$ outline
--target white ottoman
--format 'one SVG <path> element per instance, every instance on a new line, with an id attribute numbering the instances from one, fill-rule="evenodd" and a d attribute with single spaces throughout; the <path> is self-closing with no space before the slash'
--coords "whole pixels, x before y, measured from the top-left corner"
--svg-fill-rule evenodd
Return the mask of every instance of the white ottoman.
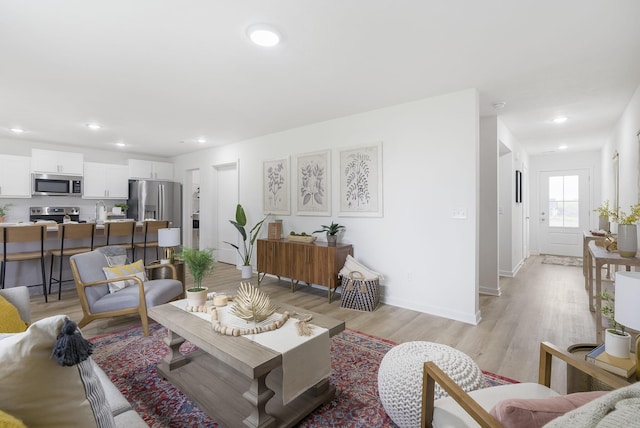
<path id="1" fill-rule="evenodd" d="M 462 352 L 448 346 L 424 341 L 415 341 L 401 344 L 394 347 L 383 357 L 378 373 L 378 387 L 381 402 L 387 414 L 401 428 L 420 427 L 423 373 L 424 362 L 433 361 L 461 387 L 467 392 L 485 387 L 485 379 L 481 370 L 471 358 Z M 449 395 L 436 383 L 435 388 L 435 399 Z"/>

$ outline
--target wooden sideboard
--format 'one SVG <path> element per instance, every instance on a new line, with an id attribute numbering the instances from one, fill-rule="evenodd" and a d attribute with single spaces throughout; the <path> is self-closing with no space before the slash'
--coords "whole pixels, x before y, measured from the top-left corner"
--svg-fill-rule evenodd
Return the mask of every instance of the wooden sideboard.
<path id="1" fill-rule="evenodd" d="M 287 278 L 291 279 L 291 289 L 294 293 L 297 283 L 302 281 L 308 284 L 316 284 L 328 287 L 328 298 L 330 303 L 338 285 L 338 273 L 343 266 L 348 255 L 353 256 L 353 247 L 349 244 L 338 244 L 330 246 L 323 242 L 317 243 L 308 243 L 292 242 L 281 239 L 275 240 L 261 239 L 257 240 L 257 263 L 259 284 L 266 274 Z"/>

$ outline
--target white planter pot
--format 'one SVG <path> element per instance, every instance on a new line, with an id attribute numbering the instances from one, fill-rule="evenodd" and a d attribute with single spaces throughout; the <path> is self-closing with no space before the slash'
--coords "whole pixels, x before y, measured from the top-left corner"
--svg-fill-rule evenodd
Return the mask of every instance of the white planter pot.
<path id="1" fill-rule="evenodd" d="M 241 278 L 244 279 L 248 279 L 252 278 L 252 266 L 250 265 L 248 266 L 244 265 L 240 268 L 242 268 Z"/>
<path id="2" fill-rule="evenodd" d="M 630 334 L 625 332 L 623 335 L 612 333 L 607 328 L 605 335 L 605 350 L 609 355 L 620 358 L 630 358 L 630 344 L 631 338 Z"/>
<path id="3" fill-rule="evenodd" d="M 637 250 L 637 226 L 634 224 L 618 224 L 618 230 L 617 245 L 619 254 L 623 257 L 635 257 Z"/>
<path id="4" fill-rule="evenodd" d="M 192 291 L 186 290 L 186 294 L 187 302 L 189 306 L 203 306 L 206 304 L 207 298 L 208 289 L 206 287 L 202 287 L 205 289 L 200 291 Z"/>

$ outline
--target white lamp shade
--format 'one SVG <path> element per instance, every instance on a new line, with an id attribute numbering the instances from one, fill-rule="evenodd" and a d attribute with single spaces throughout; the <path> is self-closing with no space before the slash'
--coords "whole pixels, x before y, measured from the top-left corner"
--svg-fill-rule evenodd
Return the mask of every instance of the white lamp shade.
<path id="1" fill-rule="evenodd" d="M 618 323 L 634 330 L 640 330 L 640 272 L 616 272 L 615 283 L 615 300 L 614 309 L 615 319 Z"/>
<path id="2" fill-rule="evenodd" d="M 158 230 L 158 246 L 163 247 L 172 247 L 180 245 L 180 228 L 166 228 Z"/>

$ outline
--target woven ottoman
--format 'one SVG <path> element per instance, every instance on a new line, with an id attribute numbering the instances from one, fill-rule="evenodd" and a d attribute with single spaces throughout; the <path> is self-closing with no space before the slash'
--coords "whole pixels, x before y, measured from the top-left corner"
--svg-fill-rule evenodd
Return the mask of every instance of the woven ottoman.
<path id="1" fill-rule="evenodd" d="M 424 341 L 415 341 L 401 344 L 394 347 L 383 357 L 378 373 L 378 386 L 381 403 L 389 417 L 401 428 L 420 427 L 423 374 L 424 361 L 433 361 L 461 387 L 467 392 L 485 387 L 485 379 L 481 370 L 471 358 L 462 352 L 448 346 Z M 435 399 L 449 395 L 436 383 L 435 388 Z"/>

